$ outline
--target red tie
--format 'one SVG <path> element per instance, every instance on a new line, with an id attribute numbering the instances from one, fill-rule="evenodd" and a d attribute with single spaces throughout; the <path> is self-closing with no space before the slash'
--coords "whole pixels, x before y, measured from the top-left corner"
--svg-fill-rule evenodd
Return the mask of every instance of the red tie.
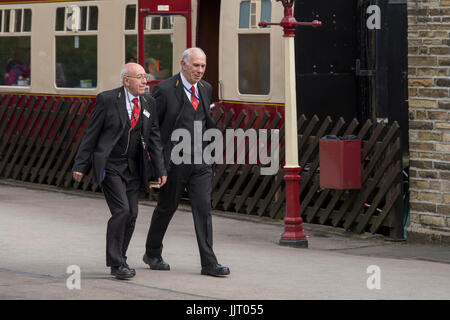
<path id="1" fill-rule="evenodd" d="M 199 102 L 195 95 L 195 88 L 193 85 L 190 90 L 191 90 L 191 103 L 195 110 L 196 112 L 199 104 Z"/>
<path id="2" fill-rule="evenodd" d="M 133 108 L 131 117 L 130 121 L 131 123 L 131 127 L 133 130 L 139 118 L 140 108 L 139 110 L 138 98 L 134 98 L 132 101 L 134 105 Z"/>

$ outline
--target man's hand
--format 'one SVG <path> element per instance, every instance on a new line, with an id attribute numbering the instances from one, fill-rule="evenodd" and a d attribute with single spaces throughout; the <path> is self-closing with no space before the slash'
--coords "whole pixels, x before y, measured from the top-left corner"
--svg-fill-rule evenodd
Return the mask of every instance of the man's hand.
<path id="1" fill-rule="evenodd" d="M 73 172 L 73 177 L 75 181 L 80 182 L 82 179 L 84 175 L 83 173 L 79 172 Z"/>
<path id="2" fill-rule="evenodd" d="M 158 178 L 158 182 L 161 188 L 167 181 L 167 176 L 163 176 Z"/>

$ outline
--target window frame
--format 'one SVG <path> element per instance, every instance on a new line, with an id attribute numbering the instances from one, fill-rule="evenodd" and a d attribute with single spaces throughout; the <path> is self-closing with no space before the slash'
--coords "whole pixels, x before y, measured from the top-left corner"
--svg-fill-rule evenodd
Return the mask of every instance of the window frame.
<path id="1" fill-rule="evenodd" d="M 30 57 L 29 66 L 30 71 L 29 82 L 27 85 L 10 85 L 0 84 L 0 88 L 12 88 L 16 89 L 27 90 L 31 88 L 32 76 L 31 63 L 32 45 L 32 41 L 31 37 L 32 35 L 33 7 L 2 6 L 0 9 L 0 38 L 23 37 L 29 37 L 30 46 L 29 53 Z M 29 10 L 31 14 L 30 29 L 29 31 L 24 31 L 25 18 L 25 10 Z M 4 32 L 5 15 L 5 11 L 10 11 L 9 22 L 8 32 Z M 20 17 L 20 30 L 16 31 L 17 18 L 16 14 L 17 10 L 21 12 Z"/>
<path id="2" fill-rule="evenodd" d="M 79 5 L 61 6 L 57 6 L 55 12 L 55 17 L 53 26 L 54 26 L 53 30 L 54 34 L 61 35 L 70 35 L 76 33 L 93 33 L 98 34 L 99 26 L 98 27 L 100 11 L 99 9 L 99 5 L 95 4 L 93 4 L 89 5 L 87 2 L 85 5 Z M 70 7 L 84 7 L 88 8 L 86 14 L 86 30 L 77 30 L 75 31 L 71 30 L 67 30 L 67 25 L 66 23 L 68 19 L 68 10 L 66 10 Z M 90 14 L 90 7 L 96 7 L 97 9 L 97 29 L 95 30 L 89 30 Z M 65 9 L 64 14 L 64 20 L 63 30 L 56 30 L 57 12 L 59 8 L 63 8 Z"/>
<path id="3" fill-rule="evenodd" d="M 171 40 L 175 35 L 176 16 L 183 17 L 182 15 L 174 15 L 157 14 L 153 15 L 145 15 L 143 18 L 144 49 L 145 47 L 145 36 L 158 36 L 163 35 L 170 36 Z M 139 34 L 138 28 L 140 28 L 139 21 L 139 17 L 138 10 L 136 10 L 136 14 L 135 23 L 134 29 L 126 29 L 127 23 L 127 11 L 128 7 L 132 5 L 137 5 L 134 3 L 125 3 L 122 8 L 123 12 L 122 27 L 122 32 L 123 50 L 122 54 L 124 63 L 128 62 L 127 59 L 127 37 L 132 36 L 138 38 Z M 161 18 L 159 22 L 159 29 L 152 29 L 153 24 L 154 18 Z M 170 19 L 170 28 L 163 28 L 165 18 Z M 172 69 L 169 71 L 171 76 L 177 73 L 173 71 L 175 70 L 174 65 L 172 65 Z M 136 48 L 136 59 L 138 54 L 139 48 L 139 44 L 136 40 L 137 45 Z M 172 54 L 172 60 L 174 59 L 173 52 Z M 175 49 L 175 45 L 173 45 L 173 50 Z M 162 81 L 160 80 L 153 80 L 156 81 Z M 178 57 L 174 58 L 177 59 Z M 145 51 L 144 54 L 145 57 Z"/>
<path id="4" fill-rule="evenodd" d="M 135 33 L 137 37 L 137 30 L 138 20 L 139 18 L 138 13 L 137 4 L 133 3 L 126 3 L 124 6 L 124 13 L 123 29 L 125 33 L 126 34 L 131 33 Z M 127 29 L 127 11 L 128 7 L 130 7 L 133 6 L 135 7 L 135 11 L 134 26 L 132 29 Z"/>
<path id="5" fill-rule="evenodd" d="M 89 92 L 90 91 L 94 92 L 98 90 L 100 82 L 99 79 L 100 66 L 99 55 L 99 31 L 100 13 L 101 9 L 100 5 L 96 4 L 83 3 L 82 5 L 70 5 L 70 6 L 87 7 L 86 16 L 86 30 L 67 30 L 68 10 L 69 6 L 58 6 L 55 8 L 55 12 L 53 24 L 53 85 L 54 89 L 59 90 L 63 90 L 76 91 L 81 90 Z M 96 62 L 97 67 L 96 74 L 96 86 L 88 87 L 61 87 L 57 86 L 57 76 L 56 74 L 57 70 L 56 65 L 57 61 L 56 50 L 57 40 L 55 39 L 59 36 L 96 36 L 97 53 Z M 89 30 L 90 8 L 88 7 L 97 7 L 97 26 L 96 30 Z M 63 30 L 56 30 L 57 12 L 59 8 L 64 8 L 64 21 Z"/>
<path id="6" fill-rule="evenodd" d="M 135 37 L 136 41 L 136 46 L 135 50 L 136 54 L 136 62 L 137 64 L 138 48 L 138 28 L 139 22 L 138 5 L 135 3 L 126 3 L 123 5 L 123 9 L 122 11 L 124 15 L 123 17 L 122 26 L 121 31 L 122 29 L 122 49 L 123 47 L 122 54 L 122 63 L 126 63 L 130 61 L 127 61 L 127 39 L 126 41 L 127 36 L 131 36 Z M 132 29 L 128 29 L 126 28 L 127 18 L 127 8 L 130 6 L 135 6 L 135 19 L 134 28 Z"/>
<path id="7" fill-rule="evenodd" d="M 252 17 L 252 3 L 256 3 L 256 11 L 255 13 L 257 18 L 261 19 L 261 1 L 249 0 L 241 0 L 236 7 L 238 12 L 237 17 L 237 23 L 235 24 L 236 30 L 235 44 L 237 49 L 236 50 L 236 91 L 238 96 L 247 99 L 251 99 L 264 100 L 268 99 L 272 96 L 273 84 L 272 80 L 273 70 L 273 52 L 272 47 L 273 41 L 272 32 L 273 28 L 263 28 L 258 26 L 258 21 L 252 27 L 251 15 Z M 239 73 L 240 75 L 239 64 L 239 36 L 242 34 L 248 35 L 267 34 L 269 37 L 269 54 L 270 58 L 269 63 L 269 69 L 270 73 L 269 80 L 269 90 L 267 94 L 247 93 L 242 93 L 240 90 L 240 80 Z M 241 3 L 246 1 L 250 1 L 249 18 L 249 28 L 240 28 L 240 13 Z M 273 5 L 271 8 L 271 18 L 273 14 Z"/>

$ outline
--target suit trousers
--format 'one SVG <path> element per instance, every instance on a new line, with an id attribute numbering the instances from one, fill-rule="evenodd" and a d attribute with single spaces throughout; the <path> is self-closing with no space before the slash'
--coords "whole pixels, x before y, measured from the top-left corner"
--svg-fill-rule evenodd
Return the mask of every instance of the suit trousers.
<path id="1" fill-rule="evenodd" d="M 114 170 L 107 170 L 102 185 L 103 192 L 108 206 L 110 210 L 111 214 L 107 227 L 106 242 L 106 266 L 119 266 L 125 264 L 127 259 L 126 254 L 131 238 L 133 234 L 138 213 L 138 204 L 140 184 L 140 180 L 138 176 L 127 179 Z"/>
<path id="2" fill-rule="evenodd" d="M 154 211 L 146 241 L 146 254 L 151 257 L 161 257 L 163 245 L 162 242 L 169 224 L 177 208 L 183 192 L 187 188 L 191 204 L 194 224 L 201 262 L 202 267 L 218 263 L 216 257 L 213 251 L 213 242 L 211 208 L 211 191 L 212 169 L 210 165 L 202 164 L 182 164 L 178 165 L 172 165 L 168 173 L 168 177 L 166 185 L 162 187 L 159 193 L 157 206 Z"/>

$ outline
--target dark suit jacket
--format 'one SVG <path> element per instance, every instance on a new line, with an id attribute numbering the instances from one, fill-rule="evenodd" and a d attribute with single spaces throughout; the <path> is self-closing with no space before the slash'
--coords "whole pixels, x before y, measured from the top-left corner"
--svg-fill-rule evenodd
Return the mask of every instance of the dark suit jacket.
<path id="1" fill-rule="evenodd" d="M 127 113 L 125 97 L 124 87 L 114 89 L 97 94 L 96 103 L 93 109 L 88 129 L 84 136 L 77 153 L 72 171 L 76 171 L 87 174 L 91 163 L 91 154 L 93 167 L 94 179 L 98 184 L 101 184 L 107 159 L 118 140 L 126 129 L 126 123 L 130 121 Z M 147 187 L 147 181 L 149 177 L 146 176 L 149 167 L 148 154 L 150 155 L 155 178 L 167 175 L 164 165 L 162 151 L 155 101 L 151 96 L 143 95 L 140 99 L 141 110 L 140 117 L 142 117 L 141 141 L 144 151 L 141 156 L 141 164 L 144 170 L 141 170 L 141 181 L 144 187 Z M 146 114 L 150 115 L 148 118 Z"/>
<path id="2" fill-rule="evenodd" d="M 157 84 L 152 91 L 152 96 L 156 99 L 156 103 L 159 120 L 159 124 L 161 131 L 161 139 L 164 149 L 164 159 L 167 170 L 170 166 L 170 157 L 173 144 L 171 141 L 171 136 L 172 132 L 177 126 L 184 107 L 190 106 L 189 102 L 185 104 L 185 100 L 186 95 L 180 75 L 178 74 Z M 198 85 L 199 96 L 202 102 L 206 119 L 206 129 L 214 128 L 216 127 L 214 121 L 211 116 L 210 108 L 212 91 L 211 85 L 205 81 L 201 80 Z"/>

